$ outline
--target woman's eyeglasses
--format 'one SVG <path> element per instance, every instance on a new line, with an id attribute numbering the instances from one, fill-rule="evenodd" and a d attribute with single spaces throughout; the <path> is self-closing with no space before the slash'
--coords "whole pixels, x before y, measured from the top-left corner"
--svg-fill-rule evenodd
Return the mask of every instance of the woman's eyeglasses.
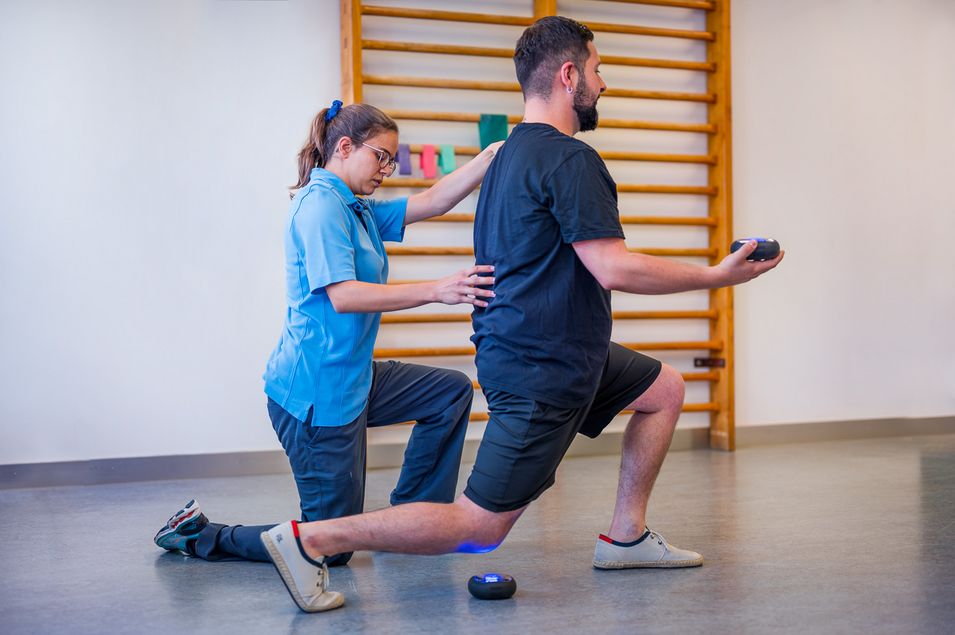
<path id="1" fill-rule="evenodd" d="M 366 143 L 362 142 L 362 145 L 374 151 L 377 155 L 380 169 L 385 170 L 389 176 L 394 173 L 397 166 L 397 162 L 392 157 L 388 151 L 383 149 L 372 146 Z"/>

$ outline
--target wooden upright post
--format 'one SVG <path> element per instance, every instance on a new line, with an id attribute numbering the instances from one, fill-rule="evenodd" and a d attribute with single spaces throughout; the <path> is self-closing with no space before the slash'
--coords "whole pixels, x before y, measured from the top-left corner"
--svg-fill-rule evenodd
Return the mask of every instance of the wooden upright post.
<path id="1" fill-rule="evenodd" d="M 534 18 L 539 19 L 546 16 L 556 15 L 557 9 L 557 4 L 556 0 L 534 0 Z"/>
<path id="2" fill-rule="evenodd" d="M 346 105 L 362 101 L 362 46 L 361 23 L 361 0 L 341 0 L 341 30 L 342 52 L 341 98 Z"/>
<path id="3" fill-rule="evenodd" d="M 709 185 L 718 189 L 716 195 L 710 198 L 710 217 L 717 221 L 710 231 L 710 247 L 715 250 L 714 262 L 718 262 L 727 255 L 732 239 L 732 155 L 730 49 L 730 0 L 717 0 L 713 11 L 707 13 L 707 30 L 716 34 L 715 40 L 708 45 L 708 61 L 716 65 L 716 70 L 708 77 L 708 92 L 716 95 L 716 101 L 708 106 L 708 122 L 716 127 L 716 133 L 709 136 L 709 154 L 716 157 L 716 163 L 709 168 Z M 712 448 L 730 451 L 735 449 L 733 294 L 732 287 L 710 291 L 710 309 L 717 309 L 717 319 L 711 322 L 710 339 L 723 341 L 723 350 L 716 354 L 725 361 L 725 366 L 718 371 L 719 379 L 711 383 L 711 401 L 717 404 L 719 409 L 711 414 L 710 431 L 710 444 Z"/>

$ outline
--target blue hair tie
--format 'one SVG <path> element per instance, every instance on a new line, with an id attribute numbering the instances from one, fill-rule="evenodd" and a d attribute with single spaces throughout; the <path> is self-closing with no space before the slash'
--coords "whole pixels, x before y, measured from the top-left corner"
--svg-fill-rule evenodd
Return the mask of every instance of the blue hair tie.
<path id="1" fill-rule="evenodd" d="M 335 117 L 339 112 L 343 104 L 343 102 L 339 100 L 334 100 L 331 106 L 328 110 L 325 115 L 325 120 L 329 121 Z"/>

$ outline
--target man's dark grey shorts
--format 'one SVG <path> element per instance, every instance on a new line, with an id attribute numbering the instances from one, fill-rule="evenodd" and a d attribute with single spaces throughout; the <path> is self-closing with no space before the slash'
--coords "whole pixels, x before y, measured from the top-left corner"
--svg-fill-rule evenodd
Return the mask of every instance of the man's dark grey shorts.
<path id="1" fill-rule="evenodd" d="M 662 365 L 659 361 L 611 342 L 599 385 L 591 403 L 579 408 L 566 409 L 499 390 L 485 390 L 490 416 L 464 495 L 479 506 L 493 512 L 512 511 L 526 506 L 554 484 L 556 469 L 577 433 L 593 438 L 597 437 L 616 415 L 650 387 L 659 375 Z"/>

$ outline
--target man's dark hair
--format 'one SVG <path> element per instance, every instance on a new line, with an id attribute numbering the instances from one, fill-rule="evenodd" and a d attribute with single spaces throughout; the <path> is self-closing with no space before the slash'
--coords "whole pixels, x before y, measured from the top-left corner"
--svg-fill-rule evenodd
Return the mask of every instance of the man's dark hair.
<path id="1" fill-rule="evenodd" d="M 550 96 L 554 75 L 565 62 L 571 61 L 581 73 L 589 54 L 587 44 L 595 38 L 589 28 L 573 19 L 560 16 L 548 16 L 538 20 L 525 30 L 516 44 L 514 56 L 517 77 L 525 97 L 536 96 L 546 98 Z"/>

